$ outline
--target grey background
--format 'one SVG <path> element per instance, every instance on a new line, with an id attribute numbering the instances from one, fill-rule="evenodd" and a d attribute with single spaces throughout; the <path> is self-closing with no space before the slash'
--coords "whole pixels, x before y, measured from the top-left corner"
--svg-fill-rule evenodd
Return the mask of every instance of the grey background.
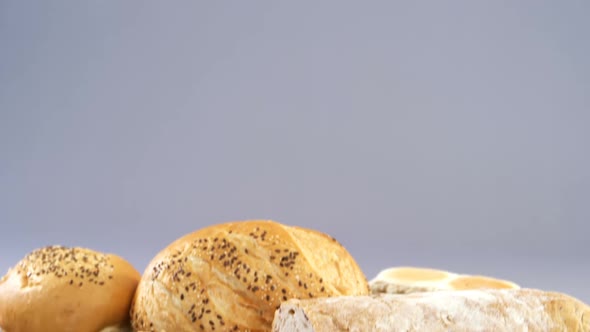
<path id="1" fill-rule="evenodd" d="M 0 2 L 0 270 L 4 272 L 28 252 L 46 244 L 78 245 L 120 254 L 142 271 L 157 251 L 183 234 L 217 222 L 255 218 L 267 218 L 321 230 L 339 239 L 354 256 L 370 279 L 383 268 L 399 265 L 426 266 L 506 278 L 526 286 L 566 292 L 590 303 L 588 240 L 590 209 L 589 107 L 590 103 L 590 1 L 362 1 L 267 2 L 249 1 L 207 2 L 93 1 L 48 2 L 4 1 Z"/>

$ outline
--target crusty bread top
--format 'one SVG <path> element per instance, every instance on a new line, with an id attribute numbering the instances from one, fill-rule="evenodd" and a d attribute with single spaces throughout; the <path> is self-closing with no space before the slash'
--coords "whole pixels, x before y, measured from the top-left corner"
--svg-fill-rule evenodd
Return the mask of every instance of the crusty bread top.
<path id="1" fill-rule="evenodd" d="M 210 330 L 222 328 L 233 328 L 239 330 L 261 331 L 270 330 L 274 312 L 281 302 L 291 298 L 306 298 L 345 295 L 364 295 L 369 293 L 367 280 L 350 254 L 335 239 L 317 231 L 284 225 L 273 221 L 263 220 L 252 220 L 213 225 L 184 236 L 175 241 L 155 256 L 146 269 L 138 288 L 132 308 L 132 321 L 135 329 L 145 331 L 173 331 Z"/>
<path id="2" fill-rule="evenodd" d="M 128 324 L 128 313 L 133 294 L 140 278 L 139 272 L 129 263 L 119 256 L 101 253 L 87 248 L 69 248 L 62 246 L 50 246 L 33 251 L 28 254 L 0 280 L 0 325 L 4 330 L 12 332 L 25 331 L 29 332 L 40 331 L 60 331 L 95 332 L 103 328 Z"/>
<path id="3" fill-rule="evenodd" d="M 394 267 L 382 271 L 379 275 L 380 277 L 403 282 L 431 282 L 438 283 L 447 281 L 457 276 L 457 274 L 448 271 L 437 269 L 413 267 Z"/>
<path id="4" fill-rule="evenodd" d="M 488 288 L 491 289 L 516 289 L 521 288 L 516 283 L 506 280 L 485 276 L 459 274 L 439 269 L 399 266 L 401 267 L 394 267 L 383 270 L 374 278 L 370 282 L 371 292 L 376 294 L 381 293 L 405 294 L 409 293 L 440 290 L 457 290 L 480 289 Z"/>
<path id="5" fill-rule="evenodd" d="M 453 279 L 448 282 L 449 289 L 454 290 L 482 289 L 517 289 L 521 287 L 513 282 L 507 280 L 503 280 L 491 277 L 476 275 L 459 275 Z"/>

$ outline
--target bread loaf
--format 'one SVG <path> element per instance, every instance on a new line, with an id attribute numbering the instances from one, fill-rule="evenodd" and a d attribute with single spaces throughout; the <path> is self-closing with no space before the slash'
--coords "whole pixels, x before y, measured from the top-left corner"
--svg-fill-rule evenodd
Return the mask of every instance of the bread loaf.
<path id="1" fill-rule="evenodd" d="M 280 303 L 291 298 L 310 298 L 349 295 L 369 295 L 368 283 L 363 273 L 351 255 L 333 238 L 317 231 L 284 225 L 273 221 L 243 221 L 210 226 L 180 238 L 161 251 L 149 264 L 138 287 L 131 311 L 133 326 L 137 331 L 210 331 L 214 330 L 257 331 L 270 331 L 274 314 Z"/>
<path id="2" fill-rule="evenodd" d="M 489 289 L 517 289 L 521 287 L 513 282 L 486 276 L 457 274 L 452 272 L 436 269 L 412 267 L 393 267 L 381 271 L 378 275 L 369 282 L 371 293 L 376 294 L 382 293 L 401 294 L 406 294 L 418 292 L 446 290 Z"/>
<path id="3" fill-rule="evenodd" d="M 7 332 L 20 332 L 55 331 L 70 332 L 129 331 L 129 309 L 137 285 L 140 279 L 140 273 L 128 262 L 119 256 L 107 254 L 84 248 L 69 248 L 61 246 L 51 246 L 32 251 L 26 256 L 0 280 L 0 328 Z"/>
<path id="4" fill-rule="evenodd" d="M 377 332 L 412 331 L 440 332 L 445 331 L 482 331 L 509 332 L 528 331 L 532 332 L 567 331 L 590 331 L 590 308 L 578 300 L 564 294 L 531 289 L 486 289 L 481 290 L 447 291 L 428 292 L 403 295 L 385 294 L 365 296 L 350 296 L 331 298 L 304 300 L 290 300 L 281 304 L 280 308 L 276 311 L 273 323 L 273 332 L 306 332 L 373 331 Z"/>

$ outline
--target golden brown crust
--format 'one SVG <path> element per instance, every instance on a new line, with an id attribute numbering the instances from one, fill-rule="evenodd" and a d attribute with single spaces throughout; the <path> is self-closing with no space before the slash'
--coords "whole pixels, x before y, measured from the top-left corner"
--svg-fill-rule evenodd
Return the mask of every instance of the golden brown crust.
<path id="1" fill-rule="evenodd" d="M 446 271 L 435 269 L 428 268 L 406 267 L 398 267 L 400 268 L 391 269 L 387 271 L 389 277 L 394 278 L 401 281 L 418 282 L 423 281 L 441 281 L 446 279 L 453 274 Z"/>
<path id="2" fill-rule="evenodd" d="M 369 282 L 372 294 L 388 293 L 395 294 L 407 294 L 421 292 L 443 290 L 493 289 L 517 289 L 521 287 L 513 282 L 492 277 L 476 275 L 465 275 L 437 269 L 413 267 L 399 266 L 382 270 L 378 275 Z"/>
<path id="3" fill-rule="evenodd" d="M 105 254 L 85 248 L 68 248 L 61 246 L 51 246 L 36 250 L 28 254 L 0 280 L 0 327 L 6 331 L 14 332 L 57 331 L 95 332 L 107 327 L 128 324 L 128 311 L 140 274 L 124 259 L 115 255 Z"/>
<path id="4" fill-rule="evenodd" d="M 132 308 L 132 320 L 135 330 L 157 331 L 230 330 L 270 331 L 274 312 L 281 302 L 291 298 L 308 298 L 341 295 L 368 295 L 368 286 L 366 278 L 349 253 L 333 239 L 317 231 L 283 225 L 272 221 L 258 221 L 254 220 L 213 225 L 184 236 L 175 241 L 155 256 L 145 271 L 137 291 Z"/>
<path id="5" fill-rule="evenodd" d="M 480 289 L 515 289 L 519 287 L 512 282 L 491 277 L 483 276 L 460 275 L 455 278 L 448 283 L 450 289 L 457 290 Z"/>

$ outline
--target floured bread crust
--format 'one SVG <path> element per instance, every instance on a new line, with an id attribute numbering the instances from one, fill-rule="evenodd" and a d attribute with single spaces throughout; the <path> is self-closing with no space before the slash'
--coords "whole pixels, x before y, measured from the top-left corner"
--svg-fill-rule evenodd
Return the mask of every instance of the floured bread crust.
<path id="1" fill-rule="evenodd" d="M 403 295 L 385 294 L 366 296 L 352 296 L 305 300 L 291 300 L 282 304 L 275 314 L 272 330 L 276 332 L 293 331 L 329 331 L 333 332 L 346 331 L 402 331 L 406 332 L 419 331 L 441 332 L 446 331 L 531 331 L 590 331 L 590 308 L 580 301 L 564 294 L 531 289 L 483 289 L 479 290 L 445 291 L 418 293 Z"/>

